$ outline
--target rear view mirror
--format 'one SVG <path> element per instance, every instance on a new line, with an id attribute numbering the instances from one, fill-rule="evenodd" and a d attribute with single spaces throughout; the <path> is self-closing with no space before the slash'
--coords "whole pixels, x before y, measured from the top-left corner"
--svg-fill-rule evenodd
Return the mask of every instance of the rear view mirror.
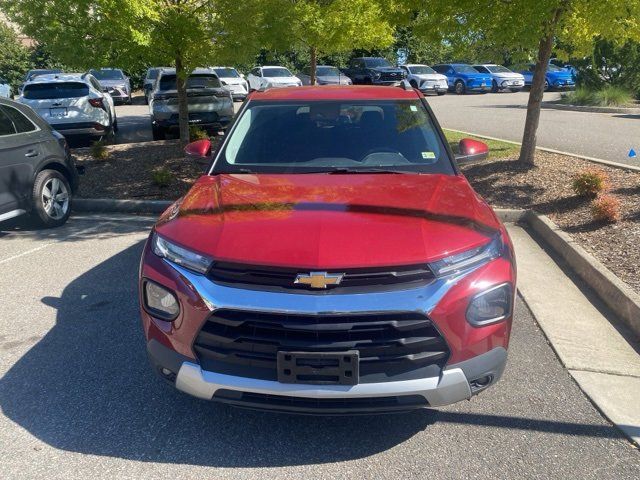
<path id="1" fill-rule="evenodd" d="M 458 163 L 464 163 L 482 160 L 486 159 L 488 157 L 489 147 L 483 142 L 469 138 L 465 138 L 459 141 L 459 154 L 455 156 Z"/>
<path id="2" fill-rule="evenodd" d="M 206 165 L 210 162 L 211 146 L 211 141 L 207 139 L 202 139 L 189 143 L 185 148 L 185 153 L 187 158 L 192 159 L 197 163 L 202 165 Z"/>

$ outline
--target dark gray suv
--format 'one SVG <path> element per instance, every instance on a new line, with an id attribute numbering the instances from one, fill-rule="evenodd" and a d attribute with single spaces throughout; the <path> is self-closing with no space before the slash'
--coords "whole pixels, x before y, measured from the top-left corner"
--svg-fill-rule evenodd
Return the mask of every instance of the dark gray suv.
<path id="1" fill-rule="evenodd" d="M 52 227 L 63 225 L 70 215 L 72 195 L 76 192 L 78 185 L 78 172 L 74 164 L 64 137 L 54 130 L 29 107 L 13 101 L 0 98 L 0 222 L 28 213 L 43 227 Z"/>

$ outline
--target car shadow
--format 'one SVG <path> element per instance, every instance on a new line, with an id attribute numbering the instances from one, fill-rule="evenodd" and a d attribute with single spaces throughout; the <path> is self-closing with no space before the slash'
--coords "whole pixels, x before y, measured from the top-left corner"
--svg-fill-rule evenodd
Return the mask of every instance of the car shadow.
<path id="1" fill-rule="evenodd" d="M 13 366 L 0 381 L 0 402 L 4 415 L 44 442 L 62 450 L 140 460 L 220 466 L 272 466 L 329 462 L 362 457 L 386 450 L 406 440 L 427 427 L 438 415 L 434 412 L 418 412 L 404 416 L 400 422 L 395 415 L 376 417 L 309 417 L 261 413 L 238 409 L 196 399 L 175 390 L 156 377 L 148 364 L 137 305 L 137 268 L 143 244 L 139 242 L 79 276 L 65 288 L 60 297 L 44 297 L 41 302 L 58 310 L 55 326 Z"/>
<path id="2" fill-rule="evenodd" d="M 143 461 L 223 467 L 270 467 L 328 463 L 367 457 L 399 445 L 437 422 L 550 432 L 566 435 L 619 438 L 620 434 L 610 425 L 591 425 L 492 414 L 426 410 L 400 415 L 340 417 L 313 417 L 263 413 L 237 409 L 193 398 L 170 387 L 154 375 L 147 361 L 137 307 L 137 267 L 143 244 L 139 242 L 80 275 L 65 287 L 60 297 L 43 297 L 42 302 L 57 310 L 56 322 L 49 332 L 14 364 L 0 381 L 0 405 L 5 416 L 35 437 L 58 449 L 75 452 Z"/>

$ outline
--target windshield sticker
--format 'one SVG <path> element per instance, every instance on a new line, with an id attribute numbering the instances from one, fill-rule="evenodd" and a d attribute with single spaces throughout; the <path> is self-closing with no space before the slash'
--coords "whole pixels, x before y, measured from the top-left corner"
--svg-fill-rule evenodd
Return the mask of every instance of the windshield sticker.
<path id="1" fill-rule="evenodd" d="M 424 159 L 435 159 L 436 157 L 435 153 L 430 151 L 426 151 L 428 152 L 421 152 L 423 160 Z"/>
<path id="2" fill-rule="evenodd" d="M 419 111 L 418 110 L 417 106 L 413 105 L 411 105 L 410 108 L 411 111 L 415 112 Z"/>

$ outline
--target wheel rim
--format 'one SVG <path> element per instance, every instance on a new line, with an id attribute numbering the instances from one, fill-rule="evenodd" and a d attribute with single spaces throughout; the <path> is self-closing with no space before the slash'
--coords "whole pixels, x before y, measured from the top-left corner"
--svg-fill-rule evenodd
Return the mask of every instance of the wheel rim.
<path id="1" fill-rule="evenodd" d="M 456 85 L 456 93 L 461 94 L 463 91 L 463 87 L 462 83 L 458 82 Z"/>
<path id="2" fill-rule="evenodd" d="M 68 212 L 69 208 L 69 193 L 64 183 L 59 178 L 51 178 L 44 185 L 42 193 L 42 204 L 47 215 L 53 219 L 58 220 L 64 218 Z"/>

